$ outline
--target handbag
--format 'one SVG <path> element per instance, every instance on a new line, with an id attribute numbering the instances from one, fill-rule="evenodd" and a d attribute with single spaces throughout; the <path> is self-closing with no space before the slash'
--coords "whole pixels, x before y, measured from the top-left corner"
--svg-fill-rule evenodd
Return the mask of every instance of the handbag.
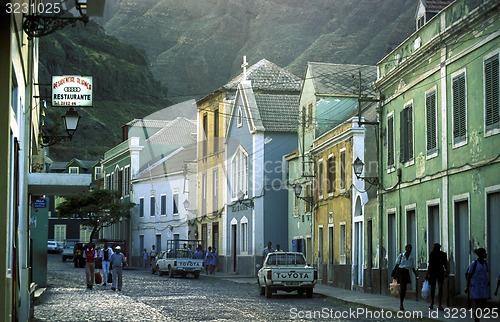
<path id="1" fill-rule="evenodd" d="M 400 288 L 400 286 L 396 280 L 394 280 L 390 283 L 389 290 L 391 295 L 397 297 L 399 296 Z"/>
<path id="2" fill-rule="evenodd" d="M 423 283 L 422 288 L 421 295 L 424 300 L 425 300 L 429 297 L 431 289 L 430 290 L 430 285 L 427 279 Z"/>
<path id="3" fill-rule="evenodd" d="M 393 279 L 398 279 L 399 271 L 399 266 L 402 260 L 402 254 L 399 254 L 400 258 L 399 263 L 396 264 L 393 269 L 391 273 L 391 277 L 395 278 Z"/>

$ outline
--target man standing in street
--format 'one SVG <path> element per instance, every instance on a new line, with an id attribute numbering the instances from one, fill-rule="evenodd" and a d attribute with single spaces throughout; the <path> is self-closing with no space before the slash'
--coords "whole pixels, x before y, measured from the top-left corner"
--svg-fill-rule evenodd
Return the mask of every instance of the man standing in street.
<path id="1" fill-rule="evenodd" d="M 121 249 L 120 245 L 115 247 L 115 252 L 111 257 L 111 261 L 110 266 L 113 271 L 112 290 L 115 291 L 118 287 L 118 291 L 121 291 L 122 287 L 122 271 L 123 267 L 127 266 L 124 255 L 121 253 Z"/>
<path id="2" fill-rule="evenodd" d="M 428 270 L 426 278 L 429 282 L 431 289 L 430 295 L 431 299 L 430 309 L 433 310 L 435 292 L 436 288 L 436 281 L 438 285 L 438 309 L 442 311 L 445 309 L 442 306 L 443 288 L 444 280 L 447 275 L 447 257 L 446 253 L 440 250 L 442 246 L 438 243 L 435 243 L 431 252 L 429 256 L 429 263 Z"/>
<path id="3" fill-rule="evenodd" d="M 150 261 L 150 265 L 156 257 L 157 256 L 157 252 L 155 246 L 156 245 L 152 245 L 152 247 L 149 253 Z"/>
<path id="4" fill-rule="evenodd" d="M 94 245 L 91 241 L 87 246 L 83 253 L 83 258 L 85 259 L 86 263 L 86 275 L 87 289 L 92 289 L 94 284 L 95 272 L 95 261 L 97 257 L 97 252 L 94 248 Z"/>
<path id="5" fill-rule="evenodd" d="M 264 249 L 262 253 L 262 264 L 263 264 L 268 253 L 273 252 L 275 251 L 272 248 L 272 242 L 270 241 L 269 240 L 267 248 Z"/>
<path id="6" fill-rule="evenodd" d="M 100 257 L 102 258 L 103 281 L 103 286 L 106 286 L 106 283 L 108 279 L 108 275 L 110 272 L 110 268 L 109 270 L 110 264 L 110 260 L 113 253 L 112 249 L 109 247 L 107 243 L 105 243 L 103 248 L 100 253 Z"/>

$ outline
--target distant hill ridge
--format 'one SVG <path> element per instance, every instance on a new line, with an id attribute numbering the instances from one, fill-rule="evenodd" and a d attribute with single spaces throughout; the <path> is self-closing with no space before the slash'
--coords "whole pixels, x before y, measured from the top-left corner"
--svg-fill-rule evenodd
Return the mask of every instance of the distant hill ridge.
<path id="1" fill-rule="evenodd" d="M 50 83 L 50 75 L 92 75 L 94 79 L 94 108 L 77 109 L 82 116 L 79 127 L 72 141 L 63 142 L 50 147 L 50 156 L 55 160 L 67 160 L 77 157 L 81 159 L 98 159 L 107 150 L 119 143 L 121 138 L 121 126 L 134 119 L 144 117 L 174 103 L 200 98 L 212 92 L 242 72 L 242 57 L 246 55 L 250 66 L 263 59 L 286 69 L 302 79 L 308 61 L 342 64 L 358 64 L 373 65 L 414 31 L 417 1 L 411 0 L 193 0 L 106 0 L 107 16 L 97 20 L 103 27 L 91 22 L 85 27 L 67 28 L 40 39 L 40 83 Z M 47 111 L 45 128 L 54 135 L 60 135 L 64 132 L 60 118 L 64 111 L 56 108 Z M 42 95 L 47 95 L 47 89 L 43 89 Z"/>
<path id="2" fill-rule="evenodd" d="M 150 62 L 153 75 L 169 88 L 169 99 L 180 102 L 190 98 L 199 98 L 213 91 L 241 72 L 242 56 L 246 55 L 251 65 L 264 58 L 302 78 L 308 61 L 373 65 L 415 30 L 415 17 L 418 1 L 411 0 L 259 0 L 108 0 L 108 16 L 101 21 L 107 33 L 144 51 Z"/>

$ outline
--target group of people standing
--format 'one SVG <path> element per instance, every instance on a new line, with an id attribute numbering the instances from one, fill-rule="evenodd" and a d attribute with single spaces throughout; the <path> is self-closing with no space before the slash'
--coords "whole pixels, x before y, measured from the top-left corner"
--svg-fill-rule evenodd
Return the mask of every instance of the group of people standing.
<path id="1" fill-rule="evenodd" d="M 143 267 L 144 269 L 148 268 L 156 257 L 158 253 L 156 249 L 155 245 L 152 245 L 151 250 L 148 252 L 146 248 L 144 248 L 142 256 L 143 260 Z"/>
<path id="2" fill-rule="evenodd" d="M 116 290 L 121 291 L 122 287 L 122 269 L 127 266 L 126 260 L 124 255 L 121 251 L 121 246 L 116 246 L 113 253 L 113 251 L 106 242 L 101 250 L 95 250 L 95 243 L 89 242 L 83 253 L 83 257 L 86 263 L 85 267 L 86 271 L 86 277 L 87 289 L 92 289 L 95 283 L 95 263 L 98 257 L 102 258 L 103 281 L 103 286 L 107 285 L 108 276 L 112 271 L 112 291 Z"/>
<path id="3" fill-rule="evenodd" d="M 215 274 L 215 269 L 217 265 L 218 261 L 218 254 L 215 248 L 211 249 L 213 248 L 210 245 L 204 256 L 204 264 L 207 276 L 209 274 Z"/>
<path id="4" fill-rule="evenodd" d="M 283 251 L 278 243 L 276 246 L 276 249 L 273 249 L 271 240 L 270 242 L 269 240 L 267 247 L 263 249 L 261 261 L 263 265 L 265 259 L 267 255 L 268 254 L 272 252 L 281 252 Z"/>
<path id="5" fill-rule="evenodd" d="M 480 310 L 484 309 L 490 294 L 488 264 L 486 260 L 487 254 L 485 248 L 479 248 L 474 251 L 478 258 L 471 262 L 467 270 L 466 277 L 467 285 L 465 291 L 469 299 L 473 300 L 475 311 L 475 321 L 479 321 Z M 436 287 L 436 283 L 438 287 L 438 299 L 437 297 L 438 310 L 443 311 L 442 301 L 444 288 L 444 282 L 448 275 L 448 265 L 447 254 L 441 250 L 441 244 L 435 243 L 432 250 L 429 255 L 428 269 L 425 278 L 429 283 L 430 287 L 430 310 L 434 310 L 434 302 Z M 410 269 L 415 275 L 415 280 L 419 279 L 415 266 L 414 260 L 411 254 L 412 249 L 412 245 L 406 245 L 405 252 L 398 255 L 395 264 L 398 265 L 397 279 L 400 285 L 400 310 L 404 310 L 404 301 L 408 284 L 411 284 L 410 273 Z M 497 296 L 500 283 L 500 275 L 499 273 L 495 294 Z"/>

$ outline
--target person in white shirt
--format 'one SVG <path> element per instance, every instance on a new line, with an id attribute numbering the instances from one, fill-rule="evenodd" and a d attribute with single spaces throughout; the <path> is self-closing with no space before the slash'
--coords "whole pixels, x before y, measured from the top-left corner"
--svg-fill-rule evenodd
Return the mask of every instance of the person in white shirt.
<path id="1" fill-rule="evenodd" d="M 414 259 L 411 255 L 412 245 L 408 244 L 405 248 L 405 252 L 398 255 L 396 260 L 396 264 L 400 263 L 399 264 L 398 275 L 398 280 L 400 284 L 400 310 L 404 311 L 403 303 L 405 298 L 408 283 L 411 284 L 410 273 L 409 275 L 410 268 L 415 275 L 415 277 L 418 281 L 418 276 L 415 267 Z"/>
<path id="2" fill-rule="evenodd" d="M 113 251 L 106 242 L 100 252 L 100 256 L 102 260 L 103 280 L 103 286 L 106 286 L 106 283 L 108 279 L 108 275 L 110 272 L 110 268 L 109 270 L 111 257 L 113 255 Z"/>

